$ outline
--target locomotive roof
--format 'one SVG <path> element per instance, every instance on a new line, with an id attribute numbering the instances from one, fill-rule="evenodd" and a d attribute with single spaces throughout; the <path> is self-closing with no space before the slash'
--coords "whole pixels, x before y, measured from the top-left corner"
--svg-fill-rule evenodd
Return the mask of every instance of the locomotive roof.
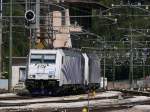
<path id="1" fill-rule="evenodd" d="M 58 50 L 54 49 L 30 49 L 30 53 L 39 53 L 37 54 L 43 53 L 41 54 L 46 53 L 53 53 L 54 51 L 54 53 Z"/>
<path id="2" fill-rule="evenodd" d="M 99 60 L 100 59 L 97 54 L 93 53 L 88 53 L 80 51 L 82 50 L 77 49 L 73 49 L 69 48 L 71 49 L 65 48 L 67 49 L 32 49 L 31 48 L 30 53 L 36 53 L 34 54 L 39 53 L 37 54 L 42 53 L 42 54 L 47 53 L 56 53 L 57 51 L 61 51 L 65 54 L 63 55 L 70 56 L 74 56 L 72 57 L 78 56 L 76 57 L 81 57 L 83 53 L 86 53 L 87 55 L 90 59 L 94 59 Z"/>
<path id="3" fill-rule="evenodd" d="M 73 50 L 63 50 L 63 53 L 67 56 L 72 56 L 81 57 L 82 56 L 82 52 L 81 51 Z"/>

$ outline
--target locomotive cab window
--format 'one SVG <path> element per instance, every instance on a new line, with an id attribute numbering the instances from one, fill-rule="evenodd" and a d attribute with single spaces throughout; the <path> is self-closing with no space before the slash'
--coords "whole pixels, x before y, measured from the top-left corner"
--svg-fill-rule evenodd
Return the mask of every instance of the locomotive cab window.
<path id="1" fill-rule="evenodd" d="M 42 55 L 38 54 L 31 54 L 31 63 L 35 64 L 42 63 Z"/>
<path id="2" fill-rule="evenodd" d="M 47 54 L 45 55 L 44 56 L 44 60 L 43 58 L 44 63 L 49 64 L 55 64 L 56 60 L 56 54 Z"/>

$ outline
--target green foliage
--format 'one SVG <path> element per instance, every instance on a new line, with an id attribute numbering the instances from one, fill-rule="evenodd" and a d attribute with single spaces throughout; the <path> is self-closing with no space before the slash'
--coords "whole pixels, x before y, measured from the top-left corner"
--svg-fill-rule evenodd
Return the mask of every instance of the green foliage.
<path id="1" fill-rule="evenodd" d="M 15 18 L 15 16 L 24 16 L 24 12 L 25 10 L 24 6 L 23 6 L 19 4 L 13 4 L 12 8 L 13 8 L 12 12 L 13 18 L 13 24 L 12 22 L 13 27 L 12 30 L 13 30 L 12 34 L 13 46 L 12 50 L 13 57 L 18 57 L 25 56 L 27 55 L 28 47 L 28 37 L 27 37 L 24 25 L 24 18 L 18 19 L 20 18 Z M 8 60 L 9 54 L 9 29 L 10 31 L 9 27 L 10 21 L 9 23 L 10 19 L 9 17 L 10 15 L 10 3 L 9 5 L 10 0 L 4 0 L 5 4 L 3 6 L 3 16 L 6 16 L 3 19 L 3 43 L 2 50 L 3 54 L 2 52 L 4 67 L 3 65 L 4 69 L 4 73 L 6 71 L 8 72 L 9 62 L 9 58 Z M 5 73 L 6 78 L 8 78 L 8 74 L 9 73 Z"/>
<path id="2" fill-rule="evenodd" d="M 28 40 L 27 35 L 25 33 L 24 22 L 24 18 L 18 19 L 19 18 L 15 18 L 15 16 L 24 16 L 24 8 L 23 6 L 19 4 L 15 4 L 15 6 L 13 3 L 12 9 L 13 7 L 12 14 L 14 16 L 13 21 L 13 48 L 13 56 L 26 56 L 27 52 Z M 8 32 L 3 35 L 4 47 L 4 56 L 8 56 L 9 54 L 9 26 L 9 22 L 5 23 L 6 22 L 3 22 L 4 26 L 3 30 Z M 10 13 L 10 4 L 8 4 L 4 6 L 3 12 L 5 12 L 2 14 L 9 17 Z M 9 21 L 9 18 L 6 18 L 7 21 Z M 22 24 L 22 28 L 21 26 Z"/>
<path id="3" fill-rule="evenodd" d="M 125 35 L 131 35 L 130 29 L 130 28 L 137 29 L 149 29 L 150 27 L 150 16 L 140 16 L 143 15 L 148 15 L 148 13 L 145 9 L 145 7 L 138 8 L 134 7 L 123 7 L 119 6 L 121 7 L 113 8 L 105 13 L 103 14 L 105 15 L 109 15 L 111 12 L 111 16 L 109 16 L 107 17 L 113 19 L 117 18 L 117 22 L 116 24 L 112 24 L 114 23 L 108 19 L 100 17 L 100 18 L 97 17 L 92 19 L 93 24 L 92 29 L 92 31 L 104 37 L 105 37 L 105 39 L 107 46 L 113 48 L 114 46 L 118 48 L 119 49 L 125 49 L 129 48 L 130 49 L 130 42 L 127 43 L 127 41 L 125 45 L 123 42 L 121 42 L 123 39 L 121 38 L 125 38 Z M 129 68 L 130 63 L 127 64 L 123 62 L 122 58 L 118 59 L 122 64 L 116 67 L 116 79 L 119 80 L 128 79 L 129 77 Z M 132 32 L 132 35 L 140 35 L 142 36 L 134 36 L 133 39 L 135 41 L 139 41 L 139 43 L 139 44 L 143 44 L 143 48 L 147 46 L 140 41 L 150 41 L 150 38 L 149 38 L 145 36 L 150 34 L 150 32 L 142 31 L 141 32 L 141 33 L 137 32 L 133 31 L 135 32 Z M 133 67 L 134 75 L 134 79 L 138 79 L 143 77 L 143 71 L 142 64 L 139 65 L 139 64 L 134 63 L 135 65 L 134 69 Z M 113 74 L 111 70 L 112 68 L 112 61 L 109 60 L 110 61 L 107 61 L 106 71 L 106 75 L 111 81 L 112 79 L 112 74 Z M 120 4 L 120 0 L 102 0 L 99 2 L 107 6 L 111 7 L 112 4 Z M 111 55 L 113 60 L 115 57 L 116 59 L 115 54 L 118 53 L 124 56 L 126 52 L 130 52 L 130 50 L 122 50 L 122 51 L 117 50 Z M 148 67 L 144 67 L 145 69 L 146 75 L 150 75 L 148 73 L 150 70 Z M 150 1 L 146 0 L 145 1 L 145 5 L 148 4 L 150 4 Z M 129 30 L 118 30 L 118 28 L 125 28 Z M 133 47 L 138 47 L 138 44 L 136 44 L 134 43 Z M 147 63 L 145 64 L 150 64 L 148 60 L 150 59 L 147 59 Z M 139 50 L 138 52 L 140 53 L 143 52 Z M 130 61 L 130 58 L 128 58 L 127 61 Z M 129 41 L 131 37 L 128 37 Z M 113 43 L 107 41 L 111 41 L 113 42 L 115 43 Z M 120 41 L 118 42 L 116 42 L 116 44 L 114 41 Z M 144 35 L 141 34 L 144 33 L 146 34 Z M 150 11 L 150 8 L 147 10 Z M 144 10 L 141 9 L 143 8 Z"/>

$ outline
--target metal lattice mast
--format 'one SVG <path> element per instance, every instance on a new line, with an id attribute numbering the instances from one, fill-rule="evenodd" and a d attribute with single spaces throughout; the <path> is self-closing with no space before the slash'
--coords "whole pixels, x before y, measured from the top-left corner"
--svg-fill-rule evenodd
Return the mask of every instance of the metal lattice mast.
<path id="1" fill-rule="evenodd" d="M 2 76 L 2 5 L 3 1 L 1 0 L 0 3 L 0 79 Z"/>
<path id="2" fill-rule="evenodd" d="M 12 4 L 13 0 L 10 0 L 10 27 L 9 25 L 10 30 L 9 28 L 10 32 L 8 33 L 10 33 L 9 42 L 9 73 L 8 86 L 8 87 L 10 93 L 12 89 L 12 46 L 13 48 L 12 43 L 12 21 L 13 23 L 12 18 Z"/>
<path id="3" fill-rule="evenodd" d="M 39 36 L 40 38 L 40 0 L 36 0 L 36 31 L 37 35 L 36 36 L 36 40 Z"/>

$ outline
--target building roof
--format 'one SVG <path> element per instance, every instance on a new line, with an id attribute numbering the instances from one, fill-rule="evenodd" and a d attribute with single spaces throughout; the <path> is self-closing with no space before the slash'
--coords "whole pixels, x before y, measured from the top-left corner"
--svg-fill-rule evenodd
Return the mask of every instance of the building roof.
<path id="1" fill-rule="evenodd" d="M 26 64 L 27 57 L 13 57 L 12 60 L 12 66 L 25 66 Z"/>

